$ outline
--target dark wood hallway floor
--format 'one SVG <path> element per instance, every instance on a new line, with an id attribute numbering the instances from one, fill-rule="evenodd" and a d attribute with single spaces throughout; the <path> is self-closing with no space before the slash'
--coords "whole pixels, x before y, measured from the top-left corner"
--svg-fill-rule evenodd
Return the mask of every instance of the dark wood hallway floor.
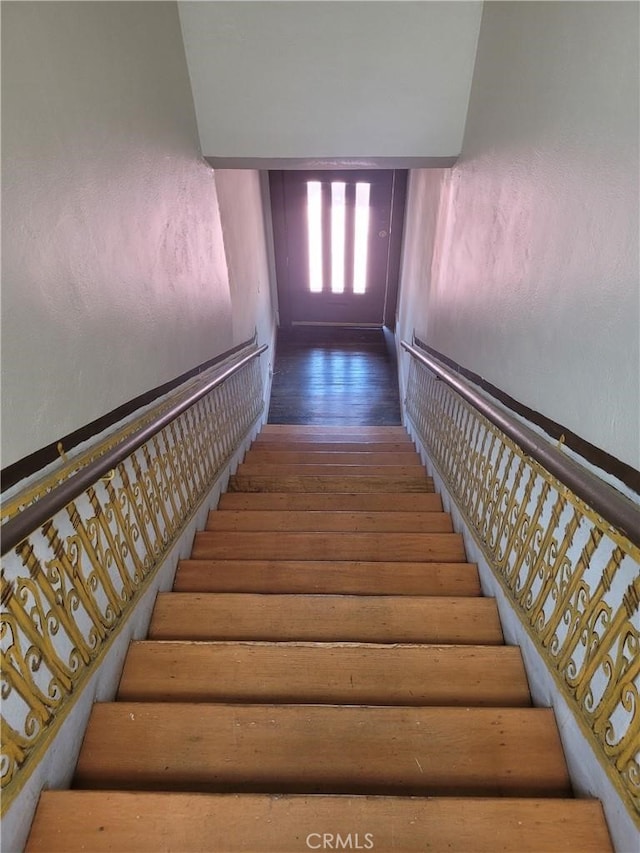
<path id="1" fill-rule="evenodd" d="M 380 425 L 397 425 L 401 423 L 396 361 L 392 334 L 381 329 L 302 326 L 288 330 L 280 329 L 278 334 L 271 401 L 268 422 L 274 424 Z"/>

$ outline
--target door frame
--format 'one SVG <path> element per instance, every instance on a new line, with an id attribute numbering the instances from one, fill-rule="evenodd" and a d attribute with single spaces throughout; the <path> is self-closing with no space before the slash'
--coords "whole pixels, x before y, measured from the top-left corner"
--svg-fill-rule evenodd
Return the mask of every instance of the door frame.
<path id="1" fill-rule="evenodd" d="M 268 175 L 273 231 L 275 268 L 279 318 L 281 327 L 290 328 L 295 325 L 304 325 L 293 320 L 291 314 L 291 303 L 292 283 L 290 279 L 288 260 L 278 248 L 286 245 L 287 233 L 284 182 L 285 170 L 270 170 Z M 398 293 L 408 170 L 393 169 L 393 180 L 390 227 L 385 278 L 385 293 L 383 311 L 383 325 L 394 331 Z M 349 323 L 343 324 L 333 323 L 329 324 L 317 323 L 316 325 L 355 325 Z M 344 169 L 336 170 L 327 169 L 326 172 L 344 172 Z"/>

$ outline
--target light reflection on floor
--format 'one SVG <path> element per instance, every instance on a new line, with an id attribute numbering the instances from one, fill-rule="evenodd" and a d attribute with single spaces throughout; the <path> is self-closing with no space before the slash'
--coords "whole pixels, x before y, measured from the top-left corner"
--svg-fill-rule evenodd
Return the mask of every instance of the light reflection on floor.
<path id="1" fill-rule="evenodd" d="M 305 346 L 298 344 L 278 346 L 275 366 L 269 423 L 318 423 L 352 425 L 391 425 L 400 423 L 400 412 L 397 379 L 394 365 L 385 347 L 378 344 L 343 345 L 331 344 Z"/>

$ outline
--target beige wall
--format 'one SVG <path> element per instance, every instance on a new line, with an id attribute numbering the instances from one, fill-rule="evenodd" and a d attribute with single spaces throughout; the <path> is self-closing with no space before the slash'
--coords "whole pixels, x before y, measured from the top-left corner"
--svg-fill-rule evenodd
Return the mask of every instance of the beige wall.
<path id="1" fill-rule="evenodd" d="M 193 368 L 253 334 L 254 327 L 268 322 L 257 317 L 269 312 L 268 300 L 257 294 L 263 284 L 258 233 L 250 222 L 253 267 L 239 274 L 234 260 L 231 287 L 226 256 L 236 258 L 235 241 L 247 243 L 237 222 L 225 246 L 214 171 L 202 160 L 176 4 L 167 2 L 3 3 L 2 38 L 3 270 L 2 311 L 2 465 L 6 465 L 80 427 L 126 401 Z M 221 176 L 224 216 L 234 219 L 234 199 L 229 197 L 229 180 Z M 259 196 L 244 187 L 240 206 L 259 204 Z M 244 304 L 242 320 L 232 324 L 232 309 Z M 257 185 L 257 176 L 241 180 Z"/>
<path id="2" fill-rule="evenodd" d="M 222 229 L 229 272 L 232 310 L 233 339 L 241 341 L 253 337 L 256 325 L 260 342 L 269 341 L 273 331 L 269 274 L 260 180 L 260 173 L 254 170 L 215 170 L 216 184 L 222 221 Z"/>
<path id="3" fill-rule="evenodd" d="M 638 4 L 585 2 L 487 2 L 484 9 L 462 156 L 452 171 L 412 174 L 402 285 L 401 326 L 406 336 L 414 329 L 427 343 L 527 404 L 634 467 L 640 467 L 640 333 L 638 217 L 639 177 Z"/>

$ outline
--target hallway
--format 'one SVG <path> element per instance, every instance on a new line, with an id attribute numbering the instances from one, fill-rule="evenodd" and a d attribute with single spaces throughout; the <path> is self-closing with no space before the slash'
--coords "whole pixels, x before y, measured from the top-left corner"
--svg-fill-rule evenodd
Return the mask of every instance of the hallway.
<path id="1" fill-rule="evenodd" d="M 381 329 L 304 326 L 278 332 L 271 402 L 268 421 L 272 424 L 314 424 L 363 426 L 368 425 L 392 426 L 401 424 L 398 384 L 394 346 L 392 334 Z"/>

